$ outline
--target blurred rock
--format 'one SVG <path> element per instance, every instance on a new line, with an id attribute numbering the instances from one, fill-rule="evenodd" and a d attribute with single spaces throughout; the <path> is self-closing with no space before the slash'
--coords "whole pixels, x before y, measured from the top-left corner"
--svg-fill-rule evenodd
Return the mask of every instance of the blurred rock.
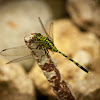
<path id="1" fill-rule="evenodd" d="M 56 47 L 62 52 L 76 61 L 80 64 L 82 65 L 86 68 L 92 73 L 97 71 L 96 69 L 100 69 L 96 67 L 98 66 L 94 66 L 93 67 L 93 62 L 95 62 L 95 60 L 99 59 L 99 55 L 100 47 L 99 43 L 100 43 L 99 39 L 92 33 L 88 33 L 88 32 L 84 34 L 76 27 L 75 26 L 71 21 L 66 19 L 61 19 L 63 20 L 58 20 L 54 22 L 54 42 Z M 84 78 L 91 76 L 83 71 L 70 61 L 68 60 L 60 54 L 56 53 L 53 55 L 51 55 L 53 59 L 54 57 L 58 62 L 58 66 L 59 70 L 64 78 L 72 87 L 73 91 L 75 91 L 77 86 L 77 80 L 79 84 L 83 78 L 85 80 L 87 84 L 85 84 L 84 88 L 88 86 L 85 85 L 89 85 L 88 83 L 88 79 Z M 55 96 L 55 95 L 52 90 L 52 89 L 49 84 L 49 83 L 43 74 L 41 68 L 40 70 L 39 66 L 35 65 L 33 69 L 30 71 L 29 76 L 33 81 L 39 91 L 43 94 L 51 96 Z M 82 87 L 79 87 L 76 89 L 80 89 Z M 92 80 L 89 82 L 92 82 L 93 79 L 89 79 Z M 96 77 L 95 74 L 94 73 L 94 77 Z M 95 80 L 95 83 L 96 81 L 97 77 Z M 92 91 L 92 92 L 96 91 L 93 89 L 94 91 Z M 81 96 L 83 97 L 82 94 Z M 99 62 L 98 64 L 100 64 Z M 93 68 L 95 67 L 95 69 Z M 91 83 L 90 84 L 91 87 Z M 90 88 L 92 89 L 92 87 Z M 95 87 L 95 84 L 94 85 Z M 76 95 L 76 92 L 75 93 Z"/>
<path id="2" fill-rule="evenodd" d="M 66 9 L 69 13 L 72 18 L 73 22 L 75 22 L 80 28 L 84 30 L 88 30 L 98 35 L 99 37 L 100 35 L 100 27 L 99 29 L 100 25 L 100 19 L 99 21 L 100 17 L 100 0 L 67 0 L 66 5 Z"/>
<path id="3" fill-rule="evenodd" d="M 99 74 L 95 73 L 92 73 L 91 75 L 83 77 L 81 80 L 77 80 L 75 88 L 75 93 L 77 96 L 77 100 L 100 100 L 100 72 Z"/>
<path id="4" fill-rule="evenodd" d="M 6 61 L 2 59 L 0 59 L 0 100 L 36 100 L 35 97 L 34 84 L 33 86 L 32 82 L 26 74 L 22 67 L 23 66 L 21 66 L 14 64 L 5 65 Z"/>
<path id="5" fill-rule="evenodd" d="M 51 11 L 48 5 L 44 2 L 39 0 L 40 1 L 36 0 L 8 0 L 4 1 L 4 0 L 0 3 L 0 42 L 2 42 L 2 44 L 0 46 L 0 51 L 6 48 L 14 47 L 16 46 L 25 45 L 24 40 L 25 35 L 33 33 L 35 33 L 39 32 L 44 33 L 38 20 L 38 17 L 41 17 L 42 20 L 45 25 L 47 21 L 51 19 L 52 15 Z M 30 64 L 29 61 L 26 61 L 21 63 L 25 66 L 32 66 L 34 62 L 35 61 L 30 61 Z"/>

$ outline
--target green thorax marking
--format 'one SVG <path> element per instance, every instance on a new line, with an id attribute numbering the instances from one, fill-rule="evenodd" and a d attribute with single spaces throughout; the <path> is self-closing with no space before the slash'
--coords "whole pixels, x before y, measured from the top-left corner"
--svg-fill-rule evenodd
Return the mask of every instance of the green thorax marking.
<path id="1" fill-rule="evenodd" d="M 38 32 L 35 36 L 34 34 L 34 39 L 35 41 L 39 41 L 40 45 L 42 45 L 44 48 L 49 49 L 52 51 L 57 52 L 58 51 L 56 47 L 55 47 L 53 43 L 49 38 L 44 36 L 39 33 Z"/>

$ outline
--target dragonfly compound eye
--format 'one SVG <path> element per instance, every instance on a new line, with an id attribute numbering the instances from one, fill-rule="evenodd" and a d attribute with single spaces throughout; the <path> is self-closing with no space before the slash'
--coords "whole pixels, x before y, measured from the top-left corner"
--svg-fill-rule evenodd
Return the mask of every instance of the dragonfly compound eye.
<path id="1" fill-rule="evenodd" d="M 39 33 L 36 34 L 39 36 L 41 36 L 41 34 Z"/>

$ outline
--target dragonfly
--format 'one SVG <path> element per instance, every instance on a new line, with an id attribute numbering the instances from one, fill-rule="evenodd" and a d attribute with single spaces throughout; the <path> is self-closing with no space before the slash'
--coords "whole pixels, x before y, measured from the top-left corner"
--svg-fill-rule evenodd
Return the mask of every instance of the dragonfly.
<path id="1" fill-rule="evenodd" d="M 46 36 L 45 36 L 40 33 L 32 33 L 31 36 L 30 34 L 28 38 L 30 38 L 28 42 L 27 37 L 27 36 L 24 38 L 25 42 L 27 45 L 17 47 L 9 48 L 5 49 L 0 52 L 1 55 L 6 56 L 23 56 L 21 57 L 8 62 L 7 64 L 17 62 L 28 59 L 33 59 L 33 56 L 31 52 L 29 52 L 29 51 L 29 47 L 30 49 L 33 49 L 40 50 L 37 48 L 41 47 L 42 47 L 42 48 L 45 52 L 45 54 L 48 54 L 48 50 L 50 50 L 50 51 L 59 53 L 63 56 L 65 57 L 72 62 L 81 69 L 85 72 L 88 73 L 90 73 L 88 70 L 78 63 L 63 53 L 57 49 L 55 45 L 54 44 L 53 33 L 52 35 L 53 27 L 53 22 L 51 22 L 49 28 L 49 32 L 47 32 L 39 16 L 38 18 L 39 22 Z M 38 46 L 36 48 L 30 48 L 31 45 L 31 44 L 34 45 L 34 43 L 38 43 Z M 28 51 L 28 52 L 26 52 L 24 51 Z"/>

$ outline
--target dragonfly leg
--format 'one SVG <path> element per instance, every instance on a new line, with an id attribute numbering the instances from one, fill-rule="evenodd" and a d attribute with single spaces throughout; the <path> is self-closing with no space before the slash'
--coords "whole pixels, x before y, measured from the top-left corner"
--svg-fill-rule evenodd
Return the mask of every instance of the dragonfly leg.
<path id="1" fill-rule="evenodd" d="M 46 51 L 47 55 L 49 52 L 47 48 Z"/>
<path id="2" fill-rule="evenodd" d="M 45 48 L 43 48 L 45 52 L 46 55 L 48 55 L 49 51 Z"/>
<path id="3" fill-rule="evenodd" d="M 40 44 L 35 48 L 38 49 L 43 49 L 43 45 L 42 47 Z"/>
<path id="4" fill-rule="evenodd" d="M 39 50 L 40 44 L 36 47 L 37 50 L 38 48 Z"/>

